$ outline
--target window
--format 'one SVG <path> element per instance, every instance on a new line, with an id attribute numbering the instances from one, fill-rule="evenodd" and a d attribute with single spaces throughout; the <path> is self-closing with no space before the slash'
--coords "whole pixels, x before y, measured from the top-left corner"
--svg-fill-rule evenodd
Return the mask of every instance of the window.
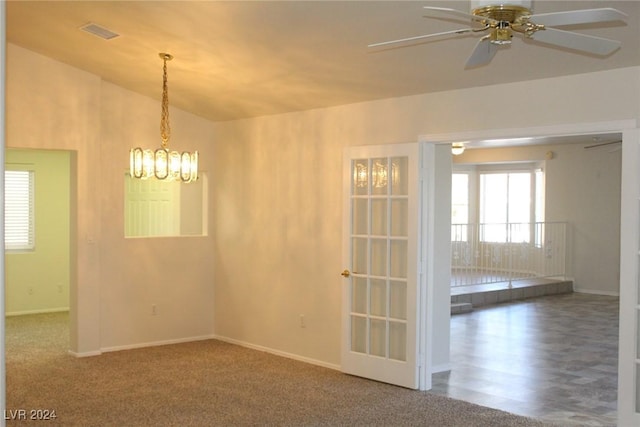
<path id="1" fill-rule="evenodd" d="M 515 242 L 528 242 L 530 238 L 529 224 L 531 219 L 531 172 L 516 172 L 514 173 L 481 173 L 480 178 L 480 221 L 483 225 L 481 240 L 489 242 L 505 242 L 509 240 Z"/>
<path id="2" fill-rule="evenodd" d="M 467 241 L 467 225 L 469 222 L 469 174 L 465 173 L 452 173 L 452 208 L 451 213 L 452 235 L 452 241 Z"/>
<path id="3" fill-rule="evenodd" d="M 34 238 L 34 172 L 26 170 L 5 170 L 5 250 L 12 251 L 18 251 L 31 250 L 35 249 Z"/>
<path id="4" fill-rule="evenodd" d="M 469 176 L 465 173 L 452 173 L 452 216 L 451 220 L 452 224 L 467 224 L 469 220 Z"/>
<path id="5" fill-rule="evenodd" d="M 545 203 L 544 188 L 544 172 L 540 169 L 535 170 L 535 194 L 534 205 L 535 235 L 535 243 L 537 247 L 542 247 L 544 240 Z"/>
<path id="6" fill-rule="evenodd" d="M 452 214 L 451 218 L 452 228 L 451 235 L 452 241 L 466 242 L 473 234 L 479 241 L 501 243 L 509 242 L 520 243 L 533 243 L 539 247 L 544 239 L 545 183 L 544 171 L 537 163 L 526 164 L 476 165 L 466 165 L 466 170 L 460 169 L 452 173 Z M 475 224 L 478 217 L 479 229 L 466 224 Z"/>

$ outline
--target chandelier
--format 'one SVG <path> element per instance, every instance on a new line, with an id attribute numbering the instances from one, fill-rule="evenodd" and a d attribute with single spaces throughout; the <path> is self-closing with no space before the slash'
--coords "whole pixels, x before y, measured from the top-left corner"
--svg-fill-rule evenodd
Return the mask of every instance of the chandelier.
<path id="1" fill-rule="evenodd" d="M 161 142 L 161 147 L 155 150 L 138 148 L 130 149 L 130 175 L 135 178 L 146 179 L 154 177 L 159 180 L 175 181 L 179 180 L 186 183 L 198 180 L 198 152 L 183 152 L 171 151 L 167 148 L 170 137 L 170 132 L 167 75 L 167 62 L 174 58 L 169 53 L 158 53 L 163 62 L 163 85 L 160 130 Z"/>

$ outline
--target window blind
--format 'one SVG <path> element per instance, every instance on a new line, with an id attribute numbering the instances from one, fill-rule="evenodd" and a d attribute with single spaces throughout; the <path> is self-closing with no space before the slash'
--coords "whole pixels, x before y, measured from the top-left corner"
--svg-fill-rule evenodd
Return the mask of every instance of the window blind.
<path id="1" fill-rule="evenodd" d="M 35 246 L 34 243 L 34 172 L 22 170 L 6 170 L 5 176 L 5 250 L 33 250 Z"/>

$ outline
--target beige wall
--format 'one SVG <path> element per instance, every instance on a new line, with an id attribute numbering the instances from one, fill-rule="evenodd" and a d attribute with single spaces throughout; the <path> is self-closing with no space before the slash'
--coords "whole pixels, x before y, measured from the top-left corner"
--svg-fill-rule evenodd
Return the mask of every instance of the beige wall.
<path id="1" fill-rule="evenodd" d="M 69 196 L 70 156 L 69 151 L 45 150 L 6 150 L 5 161 L 8 169 L 23 168 L 34 171 L 35 177 L 34 199 L 35 231 L 35 251 L 8 252 L 5 257 L 5 313 L 10 314 L 19 314 L 67 310 L 69 305 L 70 262 L 69 258 L 70 246 L 69 210 L 70 200 Z"/>
<path id="2" fill-rule="evenodd" d="M 529 128 L 631 119 L 640 117 L 639 97 L 630 95 L 640 93 L 640 68 L 627 69 L 378 101 L 261 118 L 216 124 L 213 197 L 216 201 L 215 222 L 216 297 L 215 312 L 216 333 L 232 339 L 336 365 L 340 364 L 340 289 L 343 283 L 339 274 L 342 270 L 341 243 L 342 151 L 347 146 L 417 141 L 420 135 L 437 135 L 498 129 Z M 494 99 L 510 100 L 512 94 L 525 94 L 527 102 L 515 102 L 507 106 L 490 104 Z M 306 316 L 306 329 L 299 326 L 299 314 Z"/>
<path id="3" fill-rule="evenodd" d="M 201 163 L 210 177 L 210 235 L 206 237 L 142 239 L 123 239 L 123 178 L 129 146 L 157 144 L 159 103 L 103 81 L 97 77 L 12 45 L 8 45 L 7 76 L 7 138 L 9 147 L 69 149 L 77 154 L 76 202 L 72 244 L 72 281 L 78 283 L 70 298 L 79 327 L 73 332 L 72 349 L 80 353 L 211 335 L 214 331 L 220 336 L 331 365 L 339 364 L 340 334 L 341 243 L 342 151 L 345 146 L 417 141 L 423 135 L 635 119 L 640 117 L 640 93 L 640 68 L 632 68 L 551 79 L 393 99 L 231 122 L 213 124 L 195 116 L 172 109 L 173 146 L 200 149 Z M 510 108 L 488 105 L 492 100 L 513 94 L 526 94 L 527 100 Z M 305 314 L 307 328 L 300 328 L 299 314 Z M 157 304 L 159 315 L 151 316 L 151 304 Z"/>
<path id="4" fill-rule="evenodd" d="M 583 147 L 595 144 L 590 136 L 585 136 L 581 143 L 560 145 L 517 147 L 498 149 L 471 149 L 454 159 L 456 164 L 474 163 L 529 161 L 539 161 L 544 164 L 546 201 L 545 206 L 545 221 L 567 221 L 570 225 L 568 273 L 574 280 L 574 289 L 583 292 L 618 295 L 620 275 L 620 216 L 621 152 L 619 145 L 588 149 Z M 553 153 L 552 160 L 545 160 L 547 151 Z"/>
<path id="5" fill-rule="evenodd" d="M 10 44 L 7 51 L 7 147 L 73 150 L 77 160 L 72 175 L 71 279 L 72 351 L 81 354 L 93 354 L 101 350 L 209 336 L 213 331 L 213 250 L 213 237 L 124 239 L 123 222 L 123 177 L 128 165 L 128 149 L 137 145 L 152 147 L 159 146 L 159 102 L 104 82 L 98 77 Z M 171 109 L 172 147 L 200 150 L 202 168 L 206 171 L 211 163 L 210 145 L 213 138 L 213 127 L 210 122 L 190 114 Z M 156 304 L 158 314 L 152 317 L 151 306 Z"/>

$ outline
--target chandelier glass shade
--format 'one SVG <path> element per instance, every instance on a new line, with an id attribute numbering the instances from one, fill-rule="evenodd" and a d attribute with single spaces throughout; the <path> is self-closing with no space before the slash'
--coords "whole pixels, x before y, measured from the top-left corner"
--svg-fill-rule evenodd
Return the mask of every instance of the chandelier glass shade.
<path id="1" fill-rule="evenodd" d="M 130 150 L 130 175 L 134 178 L 144 179 L 155 178 L 160 180 L 190 182 L 197 180 L 198 176 L 198 152 L 182 152 L 172 151 L 167 148 L 170 137 L 167 73 L 167 62 L 173 58 L 170 54 L 160 52 L 159 57 L 163 60 L 163 83 L 162 106 L 160 130 L 161 138 L 161 147 L 155 150 L 137 147 Z"/>

